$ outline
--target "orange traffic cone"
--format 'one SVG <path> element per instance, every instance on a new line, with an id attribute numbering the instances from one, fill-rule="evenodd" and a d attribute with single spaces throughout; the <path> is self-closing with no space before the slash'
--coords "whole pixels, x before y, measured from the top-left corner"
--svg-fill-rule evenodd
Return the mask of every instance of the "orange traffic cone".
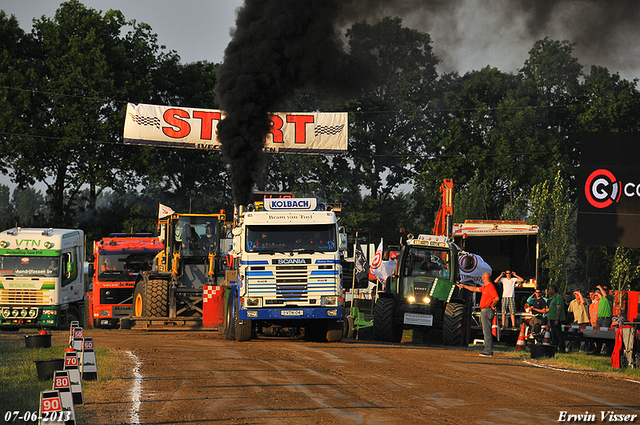
<path id="1" fill-rule="evenodd" d="M 550 346 L 551 344 L 551 337 L 549 327 L 545 327 L 545 334 L 544 336 L 542 345 L 546 345 Z"/>
<path id="2" fill-rule="evenodd" d="M 516 345 L 515 351 L 520 351 L 525 350 L 526 346 L 525 341 L 525 323 L 523 322 L 519 336 Z"/>

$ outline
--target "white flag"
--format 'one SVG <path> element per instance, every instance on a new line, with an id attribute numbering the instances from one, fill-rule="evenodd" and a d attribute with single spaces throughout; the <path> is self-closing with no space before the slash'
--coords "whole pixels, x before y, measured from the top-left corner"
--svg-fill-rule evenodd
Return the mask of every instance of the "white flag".
<path id="1" fill-rule="evenodd" d="M 160 219 L 164 217 L 168 216 L 174 213 L 174 212 L 171 208 L 166 206 L 162 204 L 159 204 L 159 209 L 158 218 Z"/>
<path id="2" fill-rule="evenodd" d="M 395 260 L 382 261 L 383 251 L 383 241 L 381 241 L 378 247 L 372 263 L 370 268 L 371 272 L 380 282 L 384 284 L 389 276 L 391 276 L 395 270 L 396 264 Z"/>

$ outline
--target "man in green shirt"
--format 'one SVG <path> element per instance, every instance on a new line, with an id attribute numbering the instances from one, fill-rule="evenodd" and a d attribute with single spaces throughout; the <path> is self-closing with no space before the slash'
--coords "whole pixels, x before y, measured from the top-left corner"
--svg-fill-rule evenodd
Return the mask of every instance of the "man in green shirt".
<path id="1" fill-rule="evenodd" d="M 598 289 L 595 291 L 596 299 L 598 302 L 598 317 L 596 323 L 596 327 L 604 327 L 606 328 L 611 327 L 612 321 L 612 304 L 607 296 L 606 291 L 602 289 Z M 598 355 L 602 352 L 603 342 L 594 342 L 595 349 L 590 354 Z M 609 352 L 613 347 L 607 342 L 607 351 Z M 599 285 L 598 288 L 602 288 Z"/>
<path id="2" fill-rule="evenodd" d="M 547 317 L 551 332 L 552 344 L 558 346 L 558 352 L 565 353 L 565 341 L 561 326 L 565 319 L 564 304 L 564 298 L 558 294 L 558 289 L 557 285 L 553 284 L 549 286 L 548 292 L 549 298 Z"/>

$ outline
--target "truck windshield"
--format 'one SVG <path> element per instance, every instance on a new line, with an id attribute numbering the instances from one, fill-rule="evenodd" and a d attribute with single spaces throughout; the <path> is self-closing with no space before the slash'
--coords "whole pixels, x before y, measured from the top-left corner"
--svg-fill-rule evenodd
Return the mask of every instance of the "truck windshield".
<path id="1" fill-rule="evenodd" d="M 56 277 L 60 275 L 59 261 L 59 257 L 41 256 L 4 256 L 0 258 L 0 275 L 5 276 L 31 276 Z"/>
<path id="2" fill-rule="evenodd" d="M 256 225 L 247 227 L 246 242 L 246 250 L 249 252 L 290 252 L 301 251 L 324 252 L 335 252 L 337 249 L 336 236 L 336 228 L 335 224 L 320 224 L 316 225 Z"/>
<path id="3" fill-rule="evenodd" d="M 135 281 L 138 274 L 142 271 L 146 271 L 151 270 L 151 264 L 156 254 L 152 252 L 146 252 L 142 253 L 124 253 L 112 254 L 100 253 L 98 260 L 98 281 Z"/>

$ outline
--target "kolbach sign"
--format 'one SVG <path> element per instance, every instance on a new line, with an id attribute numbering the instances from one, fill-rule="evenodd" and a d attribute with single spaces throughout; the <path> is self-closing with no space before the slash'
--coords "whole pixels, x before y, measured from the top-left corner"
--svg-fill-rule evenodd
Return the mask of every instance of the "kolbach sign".
<path id="1" fill-rule="evenodd" d="M 631 247 L 640 247 L 640 133 L 588 133 L 583 138 L 580 170 L 577 227 L 577 240 L 579 244 L 588 245 Z"/>
<path id="2" fill-rule="evenodd" d="M 220 143 L 217 137 L 217 124 L 224 116 L 224 112 L 219 110 L 198 109 L 140 104 L 136 105 L 128 103 L 124 129 L 124 144 L 212 150 L 220 150 Z M 347 113 L 275 113 L 269 115 L 271 127 L 265 138 L 265 152 L 276 153 L 345 154 L 347 150 Z"/>

